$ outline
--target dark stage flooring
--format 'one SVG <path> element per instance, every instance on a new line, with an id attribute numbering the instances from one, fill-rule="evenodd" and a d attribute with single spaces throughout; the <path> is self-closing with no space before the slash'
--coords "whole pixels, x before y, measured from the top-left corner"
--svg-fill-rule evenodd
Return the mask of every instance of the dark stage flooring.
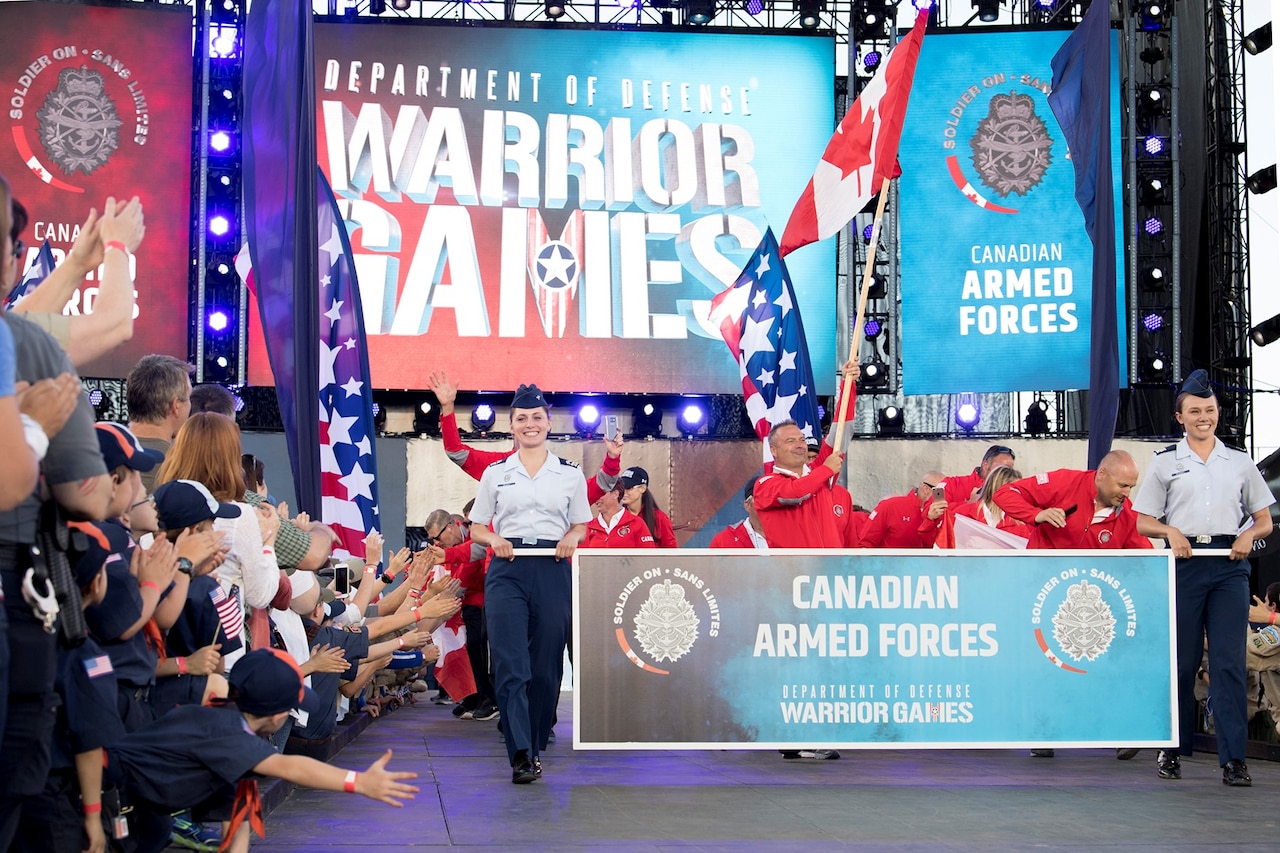
<path id="1" fill-rule="evenodd" d="M 1203 753 L 1183 762 L 1184 779 L 1175 783 L 1157 778 L 1152 749 L 1122 763 L 1111 750 L 1059 750 L 1056 759 L 1034 759 L 1022 751 L 845 751 L 840 761 L 784 760 L 775 752 L 725 751 L 671 752 L 574 752 L 571 747 L 572 695 L 563 695 L 558 740 L 544 756 L 545 778 L 530 785 L 514 786 L 493 722 L 459 721 L 446 708 L 421 701 L 376 722 L 336 757 L 335 764 L 362 769 L 389 746 L 395 751 L 392 768 L 417 771 L 422 792 L 401 811 L 349 794 L 296 791 L 267 818 L 267 840 L 255 840 L 254 850 L 387 850 L 446 847 L 467 851 L 549 850 L 678 851 L 782 850 L 1021 851 L 1274 851 L 1280 848 L 1280 764 L 1254 760 L 1250 765 L 1254 787 L 1236 790 L 1222 785 L 1215 755 Z"/>

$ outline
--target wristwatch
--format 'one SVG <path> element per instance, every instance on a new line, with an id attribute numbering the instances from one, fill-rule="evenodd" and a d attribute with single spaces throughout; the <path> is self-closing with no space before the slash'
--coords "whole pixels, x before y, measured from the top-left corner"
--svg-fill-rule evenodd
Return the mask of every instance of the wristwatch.
<path id="1" fill-rule="evenodd" d="M 395 580 L 395 576 L 389 573 L 384 572 L 380 577 L 380 579 L 383 583 L 388 585 L 392 584 Z"/>
<path id="2" fill-rule="evenodd" d="M 177 567 L 179 571 L 189 576 L 193 575 L 193 563 L 187 558 L 183 557 L 179 557 L 177 561 Z"/>

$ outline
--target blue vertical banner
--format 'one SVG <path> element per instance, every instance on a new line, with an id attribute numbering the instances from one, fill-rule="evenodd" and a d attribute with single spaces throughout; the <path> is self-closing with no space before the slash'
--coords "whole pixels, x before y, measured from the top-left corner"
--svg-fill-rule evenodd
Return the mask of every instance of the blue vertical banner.
<path id="1" fill-rule="evenodd" d="M 1047 102 L 1053 74 L 1049 63 L 1070 33 L 1066 31 L 930 35 L 923 46 L 900 148 L 903 391 L 912 394 L 1081 389 L 1090 388 L 1090 341 L 1093 311 L 1093 247 L 1075 199 L 1076 179 L 1066 140 Z M 1113 138 L 1110 161 L 1114 188 L 1122 187 L 1119 139 Z M 1111 92 L 1111 126 L 1115 135 L 1120 127 L 1118 89 Z M 1112 80 L 1119 80 L 1117 38 L 1111 34 Z M 1124 312 L 1125 293 L 1122 279 L 1116 292 L 1117 311 Z M 1123 369 L 1125 341 L 1116 337 L 1117 359 Z M 1116 246 L 1116 268 L 1123 271 L 1121 244 Z M 1113 216 L 1118 217 L 1123 205 L 1116 202 Z"/>

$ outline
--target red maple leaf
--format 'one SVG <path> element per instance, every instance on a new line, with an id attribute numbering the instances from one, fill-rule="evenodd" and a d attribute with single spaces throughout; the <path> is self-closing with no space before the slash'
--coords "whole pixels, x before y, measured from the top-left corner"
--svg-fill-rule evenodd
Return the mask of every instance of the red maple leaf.
<path id="1" fill-rule="evenodd" d="M 862 167 L 872 162 L 872 141 L 876 125 L 877 114 L 874 108 L 862 115 L 862 105 L 856 101 L 852 109 L 846 114 L 839 127 L 839 131 L 835 134 L 824 152 L 823 160 L 840 169 L 842 181 Z"/>

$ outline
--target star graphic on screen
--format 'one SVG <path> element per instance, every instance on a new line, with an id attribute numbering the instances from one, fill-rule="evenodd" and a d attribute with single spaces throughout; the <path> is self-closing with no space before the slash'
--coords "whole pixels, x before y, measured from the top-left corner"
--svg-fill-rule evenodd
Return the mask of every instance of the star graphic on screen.
<path id="1" fill-rule="evenodd" d="M 569 286 L 577 276 L 577 260 L 570 248 L 559 241 L 553 241 L 542 247 L 537 258 L 537 266 L 542 284 L 547 287 L 558 288 Z"/>

